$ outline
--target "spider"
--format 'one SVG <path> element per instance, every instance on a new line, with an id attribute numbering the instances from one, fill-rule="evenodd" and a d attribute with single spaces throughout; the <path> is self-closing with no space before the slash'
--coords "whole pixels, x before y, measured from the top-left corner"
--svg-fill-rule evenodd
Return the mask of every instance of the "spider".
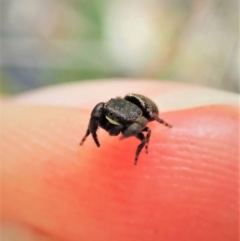
<path id="1" fill-rule="evenodd" d="M 100 147 L 96 131 L 100 127 L 107 131 L 110 136 L 116 136 L 121 133 L 122 135 L 120 139 L 123 139 L 127 137 L 134 136 L 141 141 L 136 150 L 134 163 L 136 166 L 138 159 L 139 155 L 145 145 L 146 152 L 148 153 L 148 144 L 150 139 L 151 133 L 151 129 L 147 127 L 147 123 L 152 121 L 156 121 L 170 128 L 173 127 L 167 123 L 163 120 L 159 118 L 158 113 L 158 109 L 155 103 L 151 100 L 143 95 L 130 93 L 123 98 L 119 97 L 110 99 L 107 103 L 102 102 L 98 103 L 92 110 L 91 116 L 87 130 L 85 135 L 80 143 L 81 146 L 91 132 L 91 134 L 97 146 Z M 143 133 L 146 132 L 146 135 Z"/>

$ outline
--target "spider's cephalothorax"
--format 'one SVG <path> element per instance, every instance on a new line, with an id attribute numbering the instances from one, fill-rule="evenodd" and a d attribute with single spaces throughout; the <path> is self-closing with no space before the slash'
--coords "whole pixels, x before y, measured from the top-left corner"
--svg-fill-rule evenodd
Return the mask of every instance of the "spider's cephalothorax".
<path id="1" fill-rule="evenodd" d="M 146 152 L 148 152 L 148 145 L 151 134 L 151 129 L 145 125 L 150 121 L 157 121 L 165 126 L 172 127 L 171 125 L 167 123 L 163 120 L 159 118 L 158 113 L 158 109 L 156 105 L 153 101 L 146 97 L 142 95 L 136 94 L 128 94 L 123 98 L 118 97 L 111 99 L 106 103 L 102 102 L 98 103 L 94 108 L 91 114 L 90 121 L 86 133 L 81 142 L 80 145 L 82 145 L 86 139 L 90 132 L 97 146 L 100 147 L 96 132 L 99 126 L 108 132 L 112 136 L 116 136 L 121 133 L 122 133 L 121 139 L 131 136 L 137 137 L 141 142 L 138 146 L 136 151 L 135 158 L 135 165 L 137 164 L 138 156 L 145 145 Z M 146 135 L 143 134 L 146 132 Z"/>

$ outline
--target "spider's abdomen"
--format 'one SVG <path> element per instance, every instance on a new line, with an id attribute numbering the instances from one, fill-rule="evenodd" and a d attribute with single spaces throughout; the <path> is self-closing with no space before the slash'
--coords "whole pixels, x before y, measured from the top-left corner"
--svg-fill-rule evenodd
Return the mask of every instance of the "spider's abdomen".
<path id="1" fill-rule="evenodd" d="M 150 120 L 148 121 L 154 120 L 153 116 L 158 114 L 159 113 L 157 105 L 151 100 L 148 97 L 138 94 L 129 93 L 123 98 L 133 103 L 139 107 L 142 111 L 144 116 Z"/>

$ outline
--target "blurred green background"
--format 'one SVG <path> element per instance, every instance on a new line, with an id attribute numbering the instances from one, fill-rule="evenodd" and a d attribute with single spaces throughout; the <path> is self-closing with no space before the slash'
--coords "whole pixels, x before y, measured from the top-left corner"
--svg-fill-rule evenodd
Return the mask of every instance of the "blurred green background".
<path id="1" fill-rule="evenodd" d="M 235 92 L 239 92 L 238 64 L 238 0 L 99 0 L 1 0 L 1 74 L 0 81 L 2 94 L 13 94 L 44 86 L 65 82 L 106 78 L 124 77 L 160 79 L 205 85 Z"/>

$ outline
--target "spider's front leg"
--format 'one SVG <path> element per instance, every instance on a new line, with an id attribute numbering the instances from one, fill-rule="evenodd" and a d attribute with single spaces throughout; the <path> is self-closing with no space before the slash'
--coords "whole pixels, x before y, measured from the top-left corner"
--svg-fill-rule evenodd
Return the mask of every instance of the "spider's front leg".
<path id="1" fill-rule="evenodd" d="M 146 144 L 146 139 L 144 135 L 142 134 L 144 133 L 140 133 L 135 136 L 142 142 L 138 145 L 135 156 L 134 164 L 137 165 L 138 158 L 141 151 Z"/>
<path id="2" fill-rule="evenodd" d="M 146 125 L 148 121 L 145 117 L 142 116 L 140 117 L 134 122 L 130 125 L 123 131 L 123 136 L 119 139 L 123 139 L 127 137 L 139 135 L 138 134 L 141 132 L 146 129 Z"/>
<path id="3" fill-rule="evenodd" d="M 142 130 L 147 132 L 146 139 L 146 143 L 145 148 L 147 154 L 148 152 L 148 146 L 151 134 L 151 129 L 148 127 L 146 127 Z"/>
<path id="4" fill-rule="evenodd" d="M 104 114 L 104 104 L 103 102 L 99 102 L 94 108 L 91 114 L 91 116 L 88 127 L 86 133 L 83 138 L 81 142 L 80 141 L 80 145 L 84 145 L 83 144 L 90 133 L 91 133 L 94 140 L 97 146 L 100 147 L 100 144 L 98 140 L 97 133 L 96 134 L 101 118 L 103 118 Z"/>

